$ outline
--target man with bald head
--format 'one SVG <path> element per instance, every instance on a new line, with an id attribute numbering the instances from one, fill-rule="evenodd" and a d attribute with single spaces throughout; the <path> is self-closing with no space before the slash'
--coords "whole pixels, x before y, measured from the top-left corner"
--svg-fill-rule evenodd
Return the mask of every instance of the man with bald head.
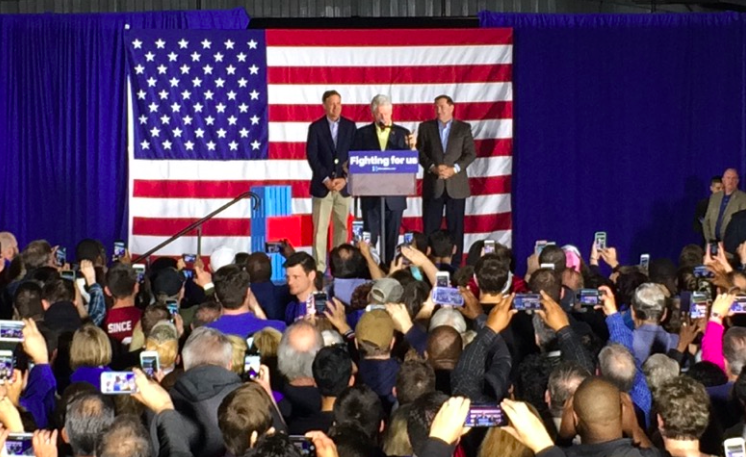
<path id="1" fill-rule="evenodd" d="M 321 396 L 315 385 L 313 373 L 313 365 L 316 355 L 323 346 L 323 338 L 318 329 L 307 320 L 299 320 L 287 328 L 282 336 L 278 350 L 278 369 L 284 377 L 286 382 L 282 389 L 284 398 L 278 405 L 286 420 L 290 418 L 298 419 L 306 418 L 318 413 L 321 408 Z"/>
<path id="2" fill-rule="evenodd" d="M 568 457 L 600 457 L 605 456 L 626 457 L 657 457 L 663 454 L 653 447 L 637 423 L 631 401 L 627 395 L 620 392 L 618 388 L 609 382 L 600 378 L 590 377 L 583 381 L 578 387 L 570 402 L 566 406 L 560 434 L 563 438 L 571 438 L 579 434 L 582 444 L 566 448 L 565 452 Z M 632 438 L 623 438 L 624 433 Z"/>
<path id="3" fill-rule="evenodd" d="M 428 336 L 426 354 L 428 363 L 432 366 L 435 371 L 436 377 L 436 389 L 449 395 L 451 394 L 450 376 L 460 357 L 463 349 L 463 344 L 461 334 L 451 326 L 445 325 L 441 325 L 431 330 Z"/>
<path id="4" fill-rule="evenodd" d="M 746 193 L 738 190 L 739 178 L 738 172 L 734 168 L 729 168 L 724 173 L 722 179 L 723 190 L 719 192 L 714 193 L 710 198 L 706 214 L 703 223 L 703 234 L 707 242 L 714 242 L 723 240 L 726 229 L 734 213 L 742 210 L 746 210 Z"/>

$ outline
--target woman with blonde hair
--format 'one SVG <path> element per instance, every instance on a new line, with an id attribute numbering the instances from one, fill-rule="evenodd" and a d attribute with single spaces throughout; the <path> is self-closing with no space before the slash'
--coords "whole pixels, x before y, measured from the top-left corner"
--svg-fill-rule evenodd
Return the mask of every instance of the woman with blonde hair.
<path id="1" fill-rule="evenodd" d="M 70 366 L 73 371 L 70 377 L 71 383 L 80 382 L 86 382 L 93 385 L 101 391 L 101 373 L 111 371 L 108 366 L 111 362 L 112 358 L 112 350 L 110 341 L 105 332 L 101 329 L 91 324 L 86 324 L 75 331 L 70 348 Z"/>

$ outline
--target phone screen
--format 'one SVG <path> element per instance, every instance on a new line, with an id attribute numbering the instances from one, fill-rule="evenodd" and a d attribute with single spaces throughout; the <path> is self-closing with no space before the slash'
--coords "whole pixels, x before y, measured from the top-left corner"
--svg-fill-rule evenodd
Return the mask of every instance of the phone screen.
<path id="1" fill-rule="evenodd" d="M 124 242 L 122 241 L 115 241 L 114 246 L 113 257 L 115 261 L 120 259 L 124 257 L 125 255 L 126 247 Z"/>
<path id="2" fill-rule="evenodd" d="M 57 266 L 63 266 L 66 262 L 66 248 L 62 247 L 58 247 L 58 248 L 56 252 L 56 260 Z"/>
<path id="3" fill-rule="evenodd" d="M 270 254 L 281 254 L 282 252 L 282 247 L 281 243 L 271 243 L 267 242 L 266 244 L 265 242 L 265 253 Z"/>
<path id="4" fill-rule="evenodd" d="M 8 381 L 13 379 L 13 372 L 15 364 L 15 360 L 12 351 L 0 351 L 0 383 L 4 383 Z"/>
<path id="5" fill-rule="evenodd" d="M 179 306 L 177 301 L 175 300 L 166 300 L 166 305 L 171 315 L 172 316 L 173 316 L 179 312 Z"/>
<path id="6" fill-rule="evenodd" d="M 732 438 L 724 441 L 725 457 L 746 457 L 746 450 L 744 446 L 744 442 L 743 438 Z"/>
<path id="7" fill-rule="evenodd" d="M 490 254 L 495 252 L 495 241 L 493 240 L 485 240 L 484 247 L 484 254 Z"/>
<path id="8" fill-rule="evenodd" d="M 450 285 L 450 277 L 448 273 L 446 272 L 438 272 L 436 275 L 436 287 L 449 287 Z"/>
<path id="9" fill-rule="evenodd" d="M 145 265 L 139 264 L 133 264 L 132 267 L 137 273 L 137 279 L 139 283 L 142 283 L 144 279 L 145 275 L 146 269 Z"/>
<path id="10" fill-rule="evenodd" d="M 183 257 L 184 262 L 188 264 L 192 264 L 192 263 L 196 262 L 197 256 L 196 254 L 183 254 L 182 259 Z"/>
<path id="11" fill-rule="evenodd" d="M 15 342 L 23 342 L 23 329 L 25 325 L 22 321 L 10 321 L 4 320 L 0 322 L 0 341 Z"/>
<path id="12" fill-rule="evenodd" d="M 289 436 L 289 439 L 300 453 L 301 457 L 312 457 L 316 456 L 316 452 L 315 447 L 311 439 L 304 436 Z"/>
<path id="13" fill-rule="evenodd" d="M 127 394 L 136 393 L 137 391 L 134 372 L 103 372 L 101 375 L 101 392 L 105 394 Z"/>
<path id="14" fill-rule="evenodd" d="M 408 246 L 413 244 L 414 241 L 413 234 L 414 233 L 408 232 L 404 234 L 403 243 L 403 244 Z"/>
<path id="15" fill-rule="evenodd" d="M 5 445 L 6 454 L 9 456 L 34 456 L 32 441 L 33 435 L 29 433 L 11 433 L 6 440 Z"/>
<path id="16" fill-rule="evenodd" d="M 146 373 L 149 377 L 153 377 L 157 373 L 160 368 L 159 365 L 159 358 L 158 353 L 152 354 L 146 354 L 144 351 L 141 355 L 141 367 L 144 373 Z"/>
<path id="17" fill-rule="evenodd" d="M 606 232 L 596 232 L 594 237 L 596 249 L 601 250 L 603 250 L 607 248 L 607 237 Z"/>
<path id="18" fill-rule="evenodd" d="M 325 292 L 319 292 L 313 294 L 314 305 L 315 311 L 317 315 L 323 315 L 326 309 L 327 304 L 328 296 Z"/>
<path id="19" fill-rule="evenodd" d="M 361 240 L 362 240 L 363 228 L 363 221 L 361 220 L 355 220 L 352 222 L 352 226 L 353 240 L 357 242 Z"/>
<path id="20" fill-rule="evenodd" d="M 517 310 L 541 310 L 541 296 L 538 294 L 516 294 L 514 298 L 513 304 L 513 308 Z"/>
<path id="21" fill-rule="evenodd" d="M 261 362 L 260 356 L 254 355 L 247 355 L 244 359 L 244 373 L 248 374 L 250 379 L 255 379 L 259 374 Z"/>
<path id="22" fill-rule="evenodd" d="M 502 409 L 498 406 L 486 405 L 472 405 L 470 408 L 464 425 L 467 427 L 497 427 L 507 425 Z"/>
<path id="23" fill-rule="evenodd" d="M 601 295 L 599 290 L 595 289 L 581 289 L 579 292 L 579 303 L 584 306 L 595 306 L 600 304 L 600 299 Z"/>

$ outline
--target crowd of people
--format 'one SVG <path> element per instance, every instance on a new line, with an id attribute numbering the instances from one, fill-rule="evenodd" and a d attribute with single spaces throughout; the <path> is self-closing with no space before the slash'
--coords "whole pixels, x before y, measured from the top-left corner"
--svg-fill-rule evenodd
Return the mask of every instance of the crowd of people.
<path id="1" fill-rule="evenodd" d="M 461 263 L 453 257 L 455 242 L 445 229 L 428 236 L 414 232 L 411 243 L 399 246 L 393 262 L 379 265 L 376 251 L 364 241 L 336 246 L 328 255 L 328 272 L 318 271 L 313 256 L 284 245 L 286 283 L 273 284 L 270 259 L 263 253 L 215 253 L 208 264 L 163 257 L 149 263 L 143 275 L 126 254 L 114 262 L 101 242 L 89 238 L 78 243 L 72 264 L 59 262 L 55 247 L 40 239 L 19 248 L 11 233 L 0 233 L 0 319 L 23 322 L 22 338 L 0 337 L 0 351 L 12 351 L 14 369 L 0 377 L 0 438 L 6 450 L 25 449 L 38 456 L 99 456 L 292 457 L 308 455 L 350 457 L 401 456 L 567 457 L 723 455 L 723 439 L 743 436 L 746 414 L 746 320 L 735 305 L 746 288 L 744 248 L 731 257 L 723 247 L 715 254 L 696 245 L 684 246 L 677 262 L 653 258 L 648 265 L 620 265 L 615 248 L 592 245 L 585 258 L 575 245 L 542 244 L 518 273 L 511 250 L 497 243 L 475 242 Z M 464 306 L 438 304 L 432 292 L 440 288 L 458 289 Z M 527 294 L 539 294 L 540 306 L 526 310 Z M 438 282 L 447 271 L 448 285 Z"/>

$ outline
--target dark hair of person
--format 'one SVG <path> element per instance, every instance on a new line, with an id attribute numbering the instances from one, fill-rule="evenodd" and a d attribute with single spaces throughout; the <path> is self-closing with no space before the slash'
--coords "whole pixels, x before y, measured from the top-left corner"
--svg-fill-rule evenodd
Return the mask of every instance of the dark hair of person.
<path id="1" fill-rule="evenodd" d="M 404 286 L 401 301 L 406 307 L 411 318 L 413 318 L 417 315 L 428 298 L 430 294 L 431 290 L 430 286 L 424 281 L 414 281 Z"/>
<path id="2" fill-rule="evenodd" d="M 435 391 L 435 373 L 433 368 L 426 362 L 417 360 L 409 360 L 402 364 L 397 375 L 396 382 L 396 391 L 398 403 L 402 405 L 411 403 L 423 395 Z"/>
<path id="3" fill-rule="evenodd" d="M 316 263 L 312 256 L 305 252 L 295 252 L 288 257 L 284 265 L 286 269 L 300 265 L 305 273 L 308 275 L 312 272 L 316 271 Z"/>
<path id="4" fill-rule="evenodd" d="M 380 400 L 377 394 L 369 387 L 365 385 L 347 387 L 337 398 L 334 405 L 333 410 L 334 423 L 338 425 L 352 424 L 361 428 L 371 440 L 378 442 L 378 436 L 380 428 L 380 424 L 384 416 L 383 408 Z"/>
<path id="5" fill-rule="evenodd" d="M 77 244 L 75 252 L 75 258 L 78 263 L 84 260 L 90 260 L 94 265 L 104 265 L 107 263 L 106 250 L 103 244 L 98 240 L 89 238 L 82 240 Z"/>
<path id="6" fill-rule="evenodd" d="M 117 262 L 110 268 L 108 270 L 106 274 L 106 286 L 114 299 L 122 299 L 133 295 L 137 284 L 137 274 L 131 266 L 123 263 Z"/>
<path id="7" fill-rule="evenodd" d="M 335 90 L 326 90 L 322 95 L 322 103 L 326 103 L 327 99 L 333 96 L 338 96 L 341 100 L 341 95 Z"/>
<path id="8" fill-rule="evenodd" d="M 536 271 L 531 275 L 528 286 L 533 293 L 539 293 L 543 291 L 553 299 L 556 303 L 560 303 L 561 296 L 562 284 L 555 271 L 547 268 L 543 268 Z"/>
<path id="9" fill-rule="evenodd" d="M 723 385 L 728 382 L 728 376 L 715 364 L 708 361 L 700 361 L 691 366 L 686 375 L 701 383 L 706 387 L 714 387 Z M 734 387 L 734 393 L 737 393 L 738 389 Z"/>
<path id="10" fill-rule="evenodd" d="M 95 454 L 97 438 L 113 423 L 115 416 L 115 411 L 111 401 L 98 392 L 89 392 L 78 395 L 67 405 L 64 426 L 74 454 L 78 456 L 91 456 Z"/>
<path id="11" fill-rule="evenodd" d="M 271 261 L 265 252 L 255 252 L 250 254 L 249 254 L 244 263 L 246 270 L 249 274 L 251 283 L 263 283 L 271 280 L 272 274 L 272 266 Z"/>
<path id="12" fill-rule="evenodd" d="M 430 428 L 435 416 L 442 406 L 448 399 L 447 395 L 437 391 L 423 395 L 412 403 L 407 423 L 407 433 L 413 450 L 415 455 L 423 455 L 423 448 L 428 439 L 430 432 Z"/>
<path id="13" fill-rule="evenodd" d="M 329 255 L 331 275 L 335 278 L 343 278 L 348 279 L 364 277 L 367 267 L 366 262 L 358 248 L 349 244 L 343 244 L 332 249 Z"/>
<path id="14" fill-rule="evenodd" d="M 431 254 L 433 257 L 444 258 L 453 256 L 453 249 L 455 244 L 451 234 L 446 230 L 441 229 L 434 232 L 429 236 L 429 245 L 431 249 Z"/>
<path id="15" fill-rule="evenodd" d="M 218 300 L 223 307 L 230 310 L 239 309 L 243 304 L 246 298 L 250 284 L 250 277 L 248 272 L 240 266 L 232 265 L 226 265 L 217 270 L 213 276 L 213 281 L 215 288 L 215 294 Z"/>
<path id="16" fill-rule="evenodd" d="M 20 318 L 25 318 L 38 319 L 43 318 L 44 310 L 42 303 L 42 289 L 38 282 L 32 281 L 27 281 L 21 283 L 16 290 L 13 302 L 16 310 Z"/>
<path id="17" fill-rule="evenodd" d="M 500 258 L 495 254 L 488 254 L 479 259 L 475 267 L 475 274 L 480 290 L 488 294 L 499 294 L 504 290 L 509 274 L 508 268 Z"/>
<path id="18" fill-rule="evenodd" d="M 437 103 L 440 100 L 444 100 L 446 101 L 448 105 L 452 106 L 454 105 L 454 101 L 453 100 L 450 96 L 443 94 L 439 95 L 433 101 Z"/>
<path id="19" fill-rule="evenodd" d="M 554 264 L 554 273 L 561 277 L 561 275 L 567 267 L 566 264 L 567 261 L 565 252 L 559 246 L 553 245 L 547 245 L 541 252 L 539 256 L 539 264 Z"/>
<path id="20" fill-rule="evenodd" d="M 348 387 L 352 374 L 352 359 L 346 349 L 340 346 L 323 347 L 316 355 L 312 366 L 313 376 L 317 387 L 321 396 L 326 397 L 337 397 Z"/>

